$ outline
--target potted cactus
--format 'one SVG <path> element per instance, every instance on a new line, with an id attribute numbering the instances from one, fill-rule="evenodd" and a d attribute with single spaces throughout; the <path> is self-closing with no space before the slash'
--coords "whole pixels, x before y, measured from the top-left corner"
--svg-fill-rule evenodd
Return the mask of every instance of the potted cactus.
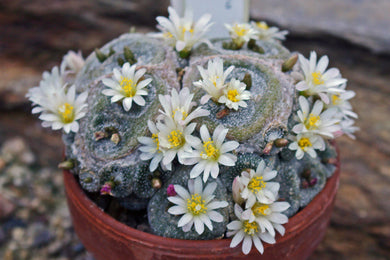
<path id="1" fill-rule="evenodd" d="M 160 33 L 146 35 L 135 33 L 124 34 L 94 52 L 84 61 L 80 53 L 70 52 L 65 56 L 60 67 L 44 73 L 40 86 L 31 89 L 27 95 L 34 105 L 32 113 L 40 113 L 43 127 L 50 127 L 55 130 L 62 129 L 66 160 L 59 165 L 64 169 L 66 192 L 76 231 L 88 249 L 99 259 L 110 257 L 120 258 L 159 259 L 166 257 L 192 258 L 258 257 L 262 255 L 276 258 L 286 256 L 302 259 L 309 255 L 322 238 L 329 219 L 338 181 L 338 156 L 331 140 L 343 134 L 353 137 L 355 115 L 348 101 L 355 93 L 345 90 L 346 81 L 336 68 L 327 69 L 328 57 L 324 56 L 317 61 L 316 52 L 311 52 L 309 60 L 299 53 L 292 53 L 280 44 L 287 33 L 263 22 L 227 25 L 231 38 L 205 40 L 205 33 L 211 25 L 209 14 L 194 22 L 189 11 L 181 18 L 169 7 L 170 18 L 158 17 Z M 130 213 L 139 212 L 147 216 L 148 233 L 131 228 L 102 212 L 85 194 L 95 197 L 108 197 Z"/>

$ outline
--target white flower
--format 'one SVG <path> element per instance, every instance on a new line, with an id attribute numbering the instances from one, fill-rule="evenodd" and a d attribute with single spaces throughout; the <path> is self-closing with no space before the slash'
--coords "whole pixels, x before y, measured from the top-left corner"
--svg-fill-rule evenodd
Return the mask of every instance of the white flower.
<path id="1" fill-rule="evenodd" d="M 189 232 L 194 224 L 196 231 L 199 235 L 203 233 L 205 224 L 209 230 L 214 230 L 211 221 L 216 222 L 223 222 L 223 216 L 218 212 L 215 209 L 223 208 L 228 206 L 227 201 L 215 201 L 213 194 L 217 186 L 216 182 L 209 183 L 204 190 L 201 178 L 197 178 L 188 180 L 188 186 L 189 192 L 183 187 L 179 185 L 174 185 L 174 188 L 177 195 L 168 197 L 168 200 L 176 205 L 169 208 L 168 213 L 175 215 L 183 215 L 178 222 L 178 227 L 182 227 L 184 232 Z"/>
<path id="2" fill-rule="evenodd" d="M 355 140 L 356 138 L 353 134 L 361 128 L 354 126 L 355 121 L 351 119 L 345 119 L 340 122 L 341 131 L 340 129 L 340 135 L 345 134 L 352 139 Z"/>
<path id="3" fill-rule="evenodd" d="M 218 100 L 219 103 L 223 103 L 230 109 L 238 110 L 239 106 L 243 107 L 247 107 L 247 103 L 243 100 L 249 100 L 251 96 L 251 95 L 250 91 L 245 90 L 246 88 L 246 84 L 236 79 L 231 79 L 231 80 L 227 86 L 227 87 L 223 89 L 224 96 L 223 94 Z"/>
<path id="4" fill-rule="evenodd" d="M 107 96 L 112 96 L 111 101 L 113 103 L 122 100 L 123 106 L 126 112 L 131 109 L 133 100 L 137 104 L 141 106 L 145 106 L 145 101 L 142 95 L 147 95 L 147 90 L 143 89 L 153 80 L 149 78 L 144 80 L 140 80 L 146 72 L 146 69 L 140 69 L 135 73 L 136 65 L 132 65 L 131 68 L 129 63 L 125 63 L 120 72 L 116 67 L 113 71 L 113 76 L 111 80 L 106 78 L 102 80 L 103 84 L 110 88 L 102 90 L 102 93 Z"/>
<path id="5" fill-rule="evenodd" d="M 300 66 L 303 72 L 304 79 L 296 84 L 296 89 L 300 91 L 304 91 L 306 95 L 318 95 L 326 104 L 330 103 L 327 94 L 340 93 L 345 91 L 338 86 L 345 83 L 347 80 L 341 77 L 339 70 L 335 68 L 331 68 L 328 70 L 326 70 L 329 60 L 327 56 L 323 56 L 317 63 L 317 56 L 316 52 L 312 51 L 309 60 L 300 54 L 299 55 L 299 60 Z"/>
<path id="6" fill-rule="evenodd" d="M 213 178 L 217 178 L 219 171 L 219 164 L 227 166 L 234 166 L 237 159 L 237 157 L 229 152 L 235 149 L 239 146 L 239 143 L 235 141 L 224 142 L 228 129 L 226 129 L 220 124 L 214 131 L 212 140 L 206 125 L 202 125 L 200 129 L 200 133 L 202 141 L 195 137 L 190 141 L 191 145 L 196 149 L 190 153 L 188 153 L 184 156 L 185 160 L 183 162 L 188 165 L 196 164 L 190 172 L 190 178 L 197 178 L 203 171 L 203 181 L 206 182 L 210 174 Z"/>
<path id="7" fill-rule="evenodd" d="M 281 213 L 290 207 L 290 204 L 287 202 L 274 202 L 270 204 L 265 204 L 257 202 L 251 207 L 245 210 L 242 214 L 242 219 L 249 220 L 249 224 L 256 220 L 260 227 L 262 232 L 268 231 L 271 236 L 275 237 L 275 229 L 282 235 L 284 235 L 285 230 L 282 224 L 288 223 L 288 217 Z"/>
<path id="8" fill-rule="evenodd" d="M 229 66 L 224 72 L 223 65 L 223 59 L 217 58 L 213 60 L 209 60 L 207 70 L 200 66 L 197 67 L 203 79 L 193 83 L 196 86 L 204 89 L 207 93 L 207 95 L 204 95 L 201 100 L 201 103 L 204 104 L 211 98 L 217 102 L 223 94 L 223 90 L 226 86 L 225 79 L 226 81 L 227 76 L 231 73 L 235 66 Z"/>
<path id="9" fill-rule="evenodd" d="M 52 127 L 53 130 L 57 130 L 63 128 L 66 133 L 69 133 L 70 131 L 77 132 L 79 129 L 79 125 L 77 121 L 85 115 L 87 106 L 86 101 L 88 95 L 86 91 L 82 93 L 76 97 L 76 91 L 74 85 L 69 88 L 68 92 L 63 91 L 60 95 L 56 95 L 51 98 L 51 100 L 47 100 L 46 104 L 39 118 L 44 121 L 42 124 L 45 127 Z"/>
<path id="10" fill-rule="evenodd" d="M 193 111 L 191 112 L 192 108 L 197 104 L 192 101 L 194 94 L 191 94 L 188 88 L 184 88 L 178 93 L 175 88 L 171 90 L 171 95 L 159 95 L 159 99 L 164 111 L 161 111 L 165 116 L 174 118 L 176 122 L 183 125 L 187 125 L 190 121 L 198 117 L 207 116 L 211 113 L 207 110 L 200 108 L 202 107 L 198 107 Z"/>
<path id="11" fill-rule="evenodd" d="M 350 117 L 354 118 L 358 118 L 358 115 L 352 111 L 352 107 L 349 101 L 347 100 L 349 100 L 355 96 L 355 92 L 353 91 L 348 91 L 350 90 L 340 93 L 333 94 L 329 94 L 329 100 L 330 100 L 329 104 L 325 107 L 330 108 L 335 108 L 337 109 L 337 113 L 336 117 L 343 119 L 349 118 Z M 345 89 L 346 84 L 343 84 L 340 88 Z"/>
<path id="12" fill-rule="evenodd" d="M 158 166 L 158 165 L 162 160 L 164 156 L 165 151 L 161 150 L 160 145 L 159 137 L 158 134 L 158 130 L 156 126 L 152 121 L 148 120 L 148 128 L 152 135 L 151 137 L 138 137 L 138 141 L 142 144 L 145 145 L 140 147 L 140 151 L 142 152 L 140 156 L 141 160 L 148 160 L 152 159 L 150 163 L 149 168 L 151 172 L 155 171 Z M 172 165 L 173 164 L 169 163 L 167 165 L 163 165 L 169 170 L 173 169 L 172 168 Z"/>
<path id="13" fill-rule="evenodd" d="M 225 26 L 228 30 L 233 42 L 237 45 L 238 48 L 241 48 L 243 44 L 247 43 L 250 39 L 256 39 L 258 35 L 257 31 L 254 29 L 252 27 L 249 23 L 234 23 L 233 25 L 227 24 L 225 24 Z"/>
<path id="14" fill-rule="evenodd" d="M 261 40 L 267 41 L 284 40 L 285 40 L 285 36 L 289 33 L 285 30 L 281 31 L 276 27 L 269 27 L 267 23 L 263 21 L 257 22 L 252 21 L 251 24 L 253 28 L 257 31 L 258 38 Z"/>
<path id="15" fill-rule="evenodd" d="M 61 68 L 61 74 L 63 75 L 67 73 L 68 72 L 74 74 L 76 74 L 81 70 L 85 63 L 85 60 L 84 60 L 80 51 L 77 53 L 73 51 L 69 51 L 63 58 L 60 68 Z"/>
<path id="16" fill-rule="evenodd" d="M 195 24 L 193 20 L 193 15 L 191 11 L 187 9 L 185 12 L 184 17 L 180 17 L 177 13 L 172 7 L 168 7 L 169 19 L 165 17 L 160 16 L 156 18 L 159 24 L 157 28 L 162 31 L 162 35 L 169 44 L 175 47 L 178 52 L 185 51 L 191 51 L 193 45 L 204 40 L 205 38 L 205 33 L 208 31 L 212 24 L 210 23 L 211 15 L 207 14 L 203 15 Z"/>
<path id="17" fill-rule="evenodd" d="M 277 196 L 280 185 L 276 182 L 267 182 L 274 178 L 277 174 L 276 170 L 272 170 L 266 166 L 264 161 L 261 161 L 257 167 L 256 172 L 252 169 L 247 169 L 250 171 L 243 171 L 239 178 L 239 182 L 245 187 L 241 193 L 241 197 L 246 200 L 245 208 L 250 208 L 254 205 L 256 201 L 261 202 L 259 203 L 269 204 L 275 201 Z"/>
<path id="18" fill-rule="evenodd" d="M 270 244 L 274 244 L 276 242 L 274 237 L 267 232 L 262 232 L 257 222 L 249 222 L 248 220 L 244 220 L 242 217 L 243 209 L 236 203 L 234 209 L 235 214 L 238 219 L 233 221 L 226 226 L 230 231 L 226 232 L 228 237 L 235 235 L 232 240 L 230 246 L 232 248 L 236 247 L 243 240 L 242 247 L 242 253 L 247 254 L 251 251 L 252 245 L 252 241 L 259 253 L 263 254 L 264 250 L 263 245 L 261 241 L 263 241 Z"/>
<path id="19" fill-rule="evenodd" d="M 315 102 L 311 111 L 309 111 L 310 108 L 308 100 L 305 97 L 301 96 L 299 98 L 300 109 L 297 113 L 300 123 L 293 127 L 292 131 L 298 134 L 310 132 L 311 133 L 318 134 L 326 138 L 334 138 L 334 133 L 340 130 L 340 126 L 337 124 L 341 121 L 335 117 L 337 110 L 331 108 L 326 110 L 322 112 L 324 104 L 322 101 L 318 100 Z"/>
<path id="20" fill-rule="evenodd" d="M 162 164 L 166 166 L 171 163 L 177 154 L 180 163 L 183 163 L 183 156 L 186 152 L 191 154 L 192 148 L 188 141 L 192 141 L 196 138 L 191 135 L 195 128 L 196 123 L 192 123 L 187 126 L 178 124 L 170 117 L 165 117 L 164 122 L 157 122 L 156 126 L 159 132 L 158 135 L 160 149 L 164 151 L 163 156 Z"/>
<path id="21" fill-rule="evenodd" d="M 296 150 L 296 154 L 295 155 L 298 160 L 302 159 L 304 155 L 304 153 L 308 153 L 312 158 L 316 158 L 317 155 L 315 149 L 322 151 L 325 150 L 325 143 L 321 136 L 320 136 L 307 133 L 305 134 L 298 134 L 295 141 L 291 143 L 288 147 L 291 150 Z"/>
<path id="22" fill-rule="evenodd" d="M 43 78 L 40 82 L 39 86 L 29 89 L 29 90 L 26 96 L 29 100 L 33 102 L 34 107 L 32 111 L 33 114 L 42 112 L 51 108 L 50 103 L 58 96 L 64 95 L 65 87 L 65 83 L 60 75 L 58 67 L 54 67 L 51 72 L 43 72 Z"/>

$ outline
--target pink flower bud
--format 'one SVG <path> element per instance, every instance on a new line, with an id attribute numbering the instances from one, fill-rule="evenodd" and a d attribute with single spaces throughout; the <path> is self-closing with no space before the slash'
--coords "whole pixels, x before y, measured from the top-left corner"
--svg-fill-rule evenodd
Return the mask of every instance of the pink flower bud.
<path id="1" fill-rule="evenodd" d="M 176 196 L 177 194 L 174 188 L 174 186 L 175 185 L 171 184 L 167 187 L 167 195 L 170 196 Z"/>
<path id="2" fill-rule="evenodd" d="M 309 181 L 309 185 L 312 186 L 314 186 L 318 181 L 318 179 L 317 178 L 313 178 Z"/>
<path id="3" fill-rule="evenodd" d="M 112 190 L 112 186 L 111 182 L 107 182 L 101 187 L 100 192 L 100 194 L 103 195 L 112 195 L 111 190 Z"/>

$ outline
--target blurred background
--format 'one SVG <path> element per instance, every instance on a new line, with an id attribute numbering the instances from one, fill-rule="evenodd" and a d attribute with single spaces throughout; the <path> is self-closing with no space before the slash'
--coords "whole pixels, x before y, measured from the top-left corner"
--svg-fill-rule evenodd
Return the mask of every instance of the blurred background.
<path id="1" fill-rule="evenodd" d="M 95 48 L 129 30 L 130 26 L 136 26 L 138 32 L 147 32 L 155 30 L 155 17 L 159 15 L 167 16 L 168 0 L 117 1 L 105 0 L 0 0 L 0 238 L 0 259 L 93 259 L 74 234 L 64 195 L 61 171 L 57 169 L 63 150 L 60 134 L 41 127 L 37 117 L 31 115 L 31 107 L 25 96 L 28 89 L 39 84 L 42 72 L 60 64 L 62 57 L 69 50 L 81 50 L 85 58 Z M 330 226 L 324 240 L 310 259 L 390 259 L 390 39 L 390 0 L 331 0 L 325 1 L 303 0 L 286 1 L 280 0 L 252 0 L 250 11 L 251 20 L 263 20 L 290 31 L 285 44 L 289 49 L 298 51 L 308 57 L 310 51 L 315 50 L 320 56 L 328 54 L 332 66 L 338 67 L 348 82 L 348 88 L 358 93 L 351 103 L 360 117 L 356 124 L 362 129 L 356 133 L 357 141 L 343 137 L 338 139 L 341 155 L 342 176 L 340 186 Z"/>

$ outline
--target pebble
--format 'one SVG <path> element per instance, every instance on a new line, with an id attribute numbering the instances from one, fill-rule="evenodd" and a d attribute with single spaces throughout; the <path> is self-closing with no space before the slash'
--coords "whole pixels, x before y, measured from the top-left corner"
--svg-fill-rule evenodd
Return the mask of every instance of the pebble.
<path id="1" fill-rule="evenodd" d="M 59 254 L 61 250 L 65 247 L 65 245 L 64 241 L 60 240 L 59 240 L 52 242 L 49 246 L 47 250 L 48 250 L 49 257 L 50 256 L 55 256 Z"/>
<path id="2" fill-rule="evenodd" d="M 0 219 L 3 219 L 9 217 L 14 211 L 16 207 L 11 201 L 0 195 Z"/>
<path id="3" fill-rule="evenodd" d="M 22 220 L 17 218 L 12 218 L 3 223 L 2 224 L 2 229 L 5 233 L 9 232 L 13 229 L 18 227 L 22 227 L 22 228 L 26 227 L 26 223 Z"/>
<path id="4" fill-rule="evenodd" d="M 13 229 L 11 233 L 12 239 L 16 240 L 16 241 L 20 242 L 24 239 L 25 231 L 23 228 L 17 227 Z"/>
<path id="5" fill-rule="evenodd" d="M 27 164 L 29 165 L 35 162 L 35 157 L 34 155 L 22 137 L 16 137 L 11 139 L 4 142 L 1 149 L 1 156 L 5 162 L 9 162 L 13 160 L 17 160 L 21 162 L 23 164 Z"/>
<path id="6" fill-rule="evenodd" d="M 7 237 L 4 231 L 2 230 L 4 229 L 0 229 L 0 246 L 6 241 Z"/>
<path id="7" fill-rule="evenodd" d="M 40 247 L 45 245 L 48 244 L 53 237 L 50 231 L 48 230 L 41 230 L 43 231 L 39 231 L 35 236 L 33 242 L 32 247 Z"/>
<path id="8" fill-rule="evenodd" d="M 72 251 L 74 254 L 78 254 L 84 251 L 85 248 L 83 244 L 82 243 L 78 243 L 72 247 Z"/>

